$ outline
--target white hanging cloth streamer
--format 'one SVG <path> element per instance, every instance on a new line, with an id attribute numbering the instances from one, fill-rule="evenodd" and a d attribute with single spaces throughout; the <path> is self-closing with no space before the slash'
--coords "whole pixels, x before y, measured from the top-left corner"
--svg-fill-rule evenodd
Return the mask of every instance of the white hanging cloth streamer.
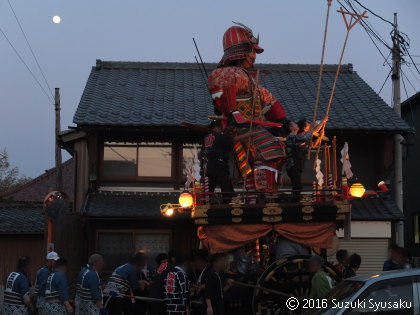
<path id="1" fill-rule="evenodd" d="M 318 159 L 316 161 L 316 167 L 315 167 L 317 182 L 318 180 L 318 186 L 322 187 L 324 182 L 324 176 L 321 170 L 321 161 L 322 160 Z"/>
<path id="2" fill-rule="evenodd" d="M 186 188 L 192 185 L 195 181 L 199 181 L 201 180 L 200 167 L 200 161 L 198 157 L 198 151 L 196 146 L 194 146 L 193 150 L 192 148 L 193 157 L 192 161 L 187 166 L 186 164 L 187 174 L 187 180 L 185 184 Z"/>
<path id="3" fill-rule="evenodd" d="M 347 180 L 348 179 L 354 176 L 351 170 L 351 164 L 349 158 L 349 147 L 347 142 L 346 141 L 343 148 L 341 151 L 341 157 L 340 161 L 342 162 L 342 174 L 346 176 Z"/>

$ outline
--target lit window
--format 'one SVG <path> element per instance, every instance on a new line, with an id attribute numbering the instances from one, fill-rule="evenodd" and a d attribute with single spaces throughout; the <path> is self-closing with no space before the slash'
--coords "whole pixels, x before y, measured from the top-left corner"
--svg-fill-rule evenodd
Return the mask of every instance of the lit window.
<path id="1" fill-rule="evenodd" d="M 161 144 L 157 145 L 141 146 L 139 147 L 138 164 L 138 176 L 153 177 L 171 177 L 171 159 L 172 153 L 170 145 L 164 146 Z"/>
<path id="2" fill-rule="evenodd" d="M 149 178 L 153 177 L 165 179 L 171 179 L 172 175 L 172 147 L 170 143 L 129 143 L 105 142 L 104 147 L 103 177 L 108 178 L 135 179 Z"/>
<path id="3" fill-rule="evenodd" d="M 130 177 L 137 176 L 136 172 L 137 156 L 137 148 L 133 146 L 122 146 L 115 145 L 111 146 L 104 146 L 104 176 L 109 177 Z"/>

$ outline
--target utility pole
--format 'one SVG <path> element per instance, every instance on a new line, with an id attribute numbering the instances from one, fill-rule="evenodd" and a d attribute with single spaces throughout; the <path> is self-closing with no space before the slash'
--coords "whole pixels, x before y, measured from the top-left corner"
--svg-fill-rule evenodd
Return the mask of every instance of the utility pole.
<path id="1" fill-rule="evenodd" d="M 401 118 L 400 82 L 401 54 L 398 36 L 399 34 L 397 20 L 397 13 L 394 13 L 393 41 L 392 54 L 392 72 L 393 96 L 393 107 L 396 114 Z M 394 136 L 394 164 L 395 174 L 394 178 L 395 200 L 398 207 L 403 212 L 403 180 L 402 157 L 402 145 L 401 143 L 403 139 L 399 133 Z M 396 240 L 398 245 L 402 247 L 404 246 L 404 225 L 402 221 L 397 222 L 396 235 Z"/>
<path id="2" fill-rule="evenodd" d="M 56 190 L 61 192 L 63 190 L 62 169 L 62 161 L 61 148 L 59 144 L 59 134 L 61 130 L 61 125 L 60 110 L 61 112 L 60 103 L 60 95 L 59 88 L 55 88 L 55 155 L 56 177 Z"/>

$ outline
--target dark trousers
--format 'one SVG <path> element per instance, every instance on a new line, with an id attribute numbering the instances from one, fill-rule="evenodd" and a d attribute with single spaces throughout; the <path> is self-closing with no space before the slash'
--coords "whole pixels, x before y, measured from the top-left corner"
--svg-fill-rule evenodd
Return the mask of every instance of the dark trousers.
<path id="1" fill-rule="evenodd" d="M 107 308 L 109 315 L 138 315 L 145 314 L 145 306 L 141 303 L 132 303 L 131 299 L 125 298 L 112 297 L 109 299 L 111 299 L 108 303 L 106 308 Z"/>
<path id="2" fill-rule="evenodd" d="M 110 299 L 108 303 L 106 308 L 107 308 L 109 315 L 122 315 L 122 314 L 127 312 L 128 310 L 128 304 L 126 299 L 125 298 L 111 297 L 107 297 Z"/>
<path id="3" fill-rule="evenodd" d="M 292 186 L 293 200 L 299 200 L 301 192 L 303 188 L 302 183 L 302 169 L 294 166 L 288 169 L 287 170 L 287 174 L 289 177 L 291 181 Z"/>
<path id="4" fill-rule="evenodd" d="M 232 198 L 234 194 L 233 195 L 234 189 L 228 172 L 227 174 L 222 174 L 214 176 L 208 176 L 209 184 L 209 192 L 214 192 L 216 187 L 219 186 L 221 189 L 224 204 L 228 204 Z"/>

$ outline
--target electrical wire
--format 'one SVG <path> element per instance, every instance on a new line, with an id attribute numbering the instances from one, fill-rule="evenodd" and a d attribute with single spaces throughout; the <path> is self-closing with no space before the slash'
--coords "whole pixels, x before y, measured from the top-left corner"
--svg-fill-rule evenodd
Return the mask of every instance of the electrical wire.
<path id="1" fill-rule="evenodd" d="M 54 97 L 54 95 L 50 86 L 48 82 L 40 64 L 34 52 L 26 34 L 12 5 L 10 1 L 11 0 L 8 0 L 8 3 L 12 12 L 19 27 L 23 35 L 31 53 L 43 78 L 45 83 L 48 88 L 49 92 L 50 92 L 52 97 Z"/>
<path id="2" fill-rule="evenodd" d="M 379 91 L 378 94 L 380 94 L 387 81 L 390 76 L 392 72 L 392 69 L 391 69 L 388 74 Z"/>
<path id="3" fill-rule="evenodd" d="M 407 67 L 412 74 L 415 79 L 420 83 L 420 79 L 418 77 L 413 71 L 409 65 L 407 65 Z"/>
<path id="4" fill-rule="evenodd" d="M 386 22 L 393 26 L 394 24 L 391 22 L 382 17 L 375 13 L 371 10 L 363 5 L 357 0 L 353 0 L 357 3 L 363 8 L 369 12 L 373 15 L 385 22 Z"/>
<path id="5" fill-rule="evenodd" d="M 387 58 L 385 56 L 375 41 L 375 39 L 377 40 L 390 50 L 392 49 L 382 38 L 373 27 L 368 25 L 370 23 L 363 20 L 361 20 L 361 25 L 365 30 L 368 36 L 378 51 L 383 58 L 385 63 L 392 69 L 392 66 L 388 60 L 388 59 L 392 52 L 390 52 Z M 400 32 L 402 35 L 395 39 L 399 41 L 400 45 L 405 53 L 409 57 L 416 69 L 420 75 L 420 72 L 411 55 L 408 50 L 410 40 L 408 35 L 402 32 Z M 360 14 L 356 8 L 351 4 L 350 0 L 344 0 L 351 8 L 355 13 Z M 366 10 L 376 16 L 372 11 L 360 4 L 360 1 L 354 0 L 356 2 L 362 7 Z M 401 70 L 402 74 L 406 77 L 406 79 L 410 84 L 414 90 L 416 90 L 411 82 L 405 74 Z M 409 66 L 409 69 L 412 73 L 416 80 L 420 81 L 417 77 L 413 72 Z M 349 11 L 339 0 L 338 1 L 345 9 Z M 381 89 L 381 91 L 383 87 L 388 78 L 389 73 Z M 389 21 L 385 21 L 393 26 L 395 25 Z M 379 15 L 378 17 L 382 19 Z"/>
<path id="6" fill-rule="evenodd" d="M 53 105 L 54 103 L 54 102 L 50 95 L 47 92 L 36 77 L 27 64 L 7 36 L 0 26 L 0 31 L 15 53 L 19 59 L 23 64 L 29 72 L 38 85 L 46 96 L 51 102 Z"/>
<path id="7" fill-rule="evenodd" d="M 379 42 L 389 49 L 391 49 L 390 45 L 389 45 L 373 26 L 366 20 L 361 19 L 360 23 L 367 33 L 376 38 L 378 42 Z M 361 13 L 354 7 L 350 1 L 351 0 L 343 0 L 347 3 L 354 13 L 359 14 Z M 351 11 L 349 10 L 343 5 L 347 11 Z M 342 5 L 340 1 L 338 1 L 341 5 Z"/>
<path id="8" fill-rule="evenodd" d="M 417 65 L 414 61 L 411 55 L 408 50 L 407 48 L 406 51 L 409 57 L 412 62 L 412 63 L 416 69 L 420 76 L 420 71 L 417 66 Z"/>
<path id="9" fill-rule="evenodd" d="M 417 90 L 405 74 L 402 70 L 401 68 L 401 70 L 402 76 L 405 77 L 408 82 L 414 91 L 417 92 Z"/>

